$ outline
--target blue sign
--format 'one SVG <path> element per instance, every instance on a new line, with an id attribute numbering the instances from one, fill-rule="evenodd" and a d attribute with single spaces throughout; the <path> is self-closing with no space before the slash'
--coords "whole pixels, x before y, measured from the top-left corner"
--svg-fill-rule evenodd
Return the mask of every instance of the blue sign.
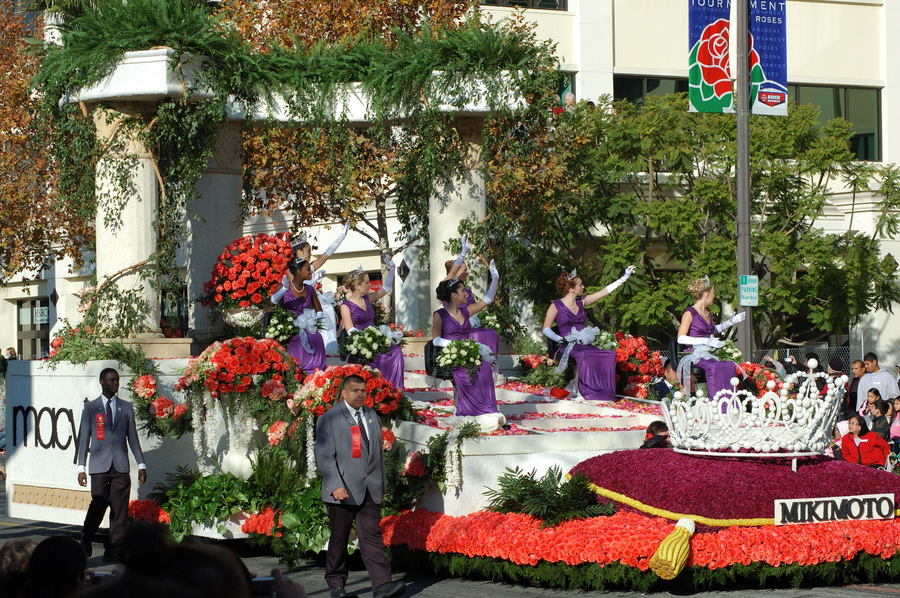
<path id="1" fill-rule="evenodd" d="M 786 0 L 749 0 L 749 15 L 750 49 L 749 64 L 751 84 L 750 97 L 751 110 L 752 114 L 787 115 L 788 90 L 787 85 L 786 20 Z"/>

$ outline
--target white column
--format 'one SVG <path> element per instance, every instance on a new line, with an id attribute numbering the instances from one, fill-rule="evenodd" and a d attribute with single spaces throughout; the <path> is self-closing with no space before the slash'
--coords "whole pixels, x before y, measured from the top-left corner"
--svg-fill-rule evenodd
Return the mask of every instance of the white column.
<path id="1" fill-rule="evenodd" d="M 189 233 L 184 249 L 185 257 L 188 298 L 191 302 L 202 295 L 204 283 L 209 280 L 212 268 L 225 246 L 242 235 L 241 202 L 243 172 L 241 146 L 241 128 L 239 123 L 227 123 L 221 126 L 214 150 L 206 171 L 198 182 L 199 200 L 188 206 L 189 218 Z M 189 312 L 189 327 L 194 330 L 194 339 L 202 343 L 207 342 L 219 324 L 210 322 L 209 309 L 197 303 L 192 303 Z"/>
<path id="2" fill-rule="evenodd" d="M 422 328 L 428 335 L 430 328 L 431 302 L 430 298 L 434 293 L 434 289 L 428 287 L 431 283 L 430 268 L 419 266 L 419 258 L 422 250 L 414 246 L 408 248 L 396 256 L 393 261 L 399 266 L 404 260 L 411 270 L 404 280 L 401 280 L 399 274 L 396 276 L 394 293 L 395 299 L 396 322 L 412 329 Z"/>
<path id="3" fill-rule="evenodd" d="M 432 312 L 440 307 L 435 295 L 435 288 L 446 275 L 445 262 L 454 257 L 443 247 L 446 241 L 459 237 L 458 226 L 461 220 L 471 217 L 482 220 L 486 213 L 485 182 L 480 168 L 481 136 L 481 128 L 483 123 L 482 119 L 472 119 L 461 122 L 457 125 L 460 135 L 468 145 L 468 152 L 463 173 L 457 176 L 443 188 L 438 189 L 429 201 L 430 279 L 428 292 Z"/>
<path id="4" fill-rule="evenodd" d="M 95 220 L 96 232 L 96 275 L 99 286 L 112 278 L 116 286 L 123 291 L 135 289 L 150 306 L 144 322 L 145 330 L 159 332 L 160 307 L 158 295 L 147 280 L 141 279 L 140 272 L 156 249 L 156 237 L 155 224 L 158 206 L 158 184 L 151 158 L 145 147 L 120 123 L 129 107 L 120 105 L 121 112 L 100 108 L 93 113 L 99 143 L 112 142 L 112 151 L 98 161 L 96 169 L 96 189 L 98 200 Z"/>
<path id="5" fill-rule="evenodd" d="M 575 31 L 576 39 L 575 47 L 579 70 L 576 76 L 576 94 L 579 99 L 596 100 L 600 95 L 613 95 L 614 41 L 614 21 L 613 0 L 572 0 L 570 9 L 577 12 Z"/>

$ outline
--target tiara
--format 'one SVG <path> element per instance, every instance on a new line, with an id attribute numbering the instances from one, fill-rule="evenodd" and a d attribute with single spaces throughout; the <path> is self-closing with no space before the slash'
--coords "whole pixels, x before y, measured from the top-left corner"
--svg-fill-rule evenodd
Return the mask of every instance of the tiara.
<path id="1" fill-rule="evenodd" d="M 705 275 L 699 279 L 705 286 L 709 286 L 712 284 L 708 275 Z"/>
<path id="2" fill-rule="evenodd" d="M 444 282 L 449 286 L 452 286 L 459 282 L 459 279 L 455 277 L 448 279 Z"/>
<path id="3" fill-rule="evenodd" d="M 360 265 L 348 275 L 351 277 L 356 277 L 361 276 L 364 272 L 364 268 Z"/>
<path id="4" fill-rule="evenodd" d="M 291 244 L 291 247 L 295 249 L 307 242 L 308 239 L 306 231 L 300 231 L 296 236 L 292 236 L 290 244 Z"/>
<path id="5" fill-rule="evenodd" d="M 568 280 L 572 280 L 578 276 L 577 271 L 578 270 L 573 268 L 573 269 L 570 273 L 566 274 L 566 276 Z"/>

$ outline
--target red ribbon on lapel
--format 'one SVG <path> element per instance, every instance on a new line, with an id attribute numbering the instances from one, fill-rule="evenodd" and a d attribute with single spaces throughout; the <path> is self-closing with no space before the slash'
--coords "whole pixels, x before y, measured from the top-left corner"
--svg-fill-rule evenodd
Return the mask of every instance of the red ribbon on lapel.
<path id="1" fill-rule="evenodd" d="M 105 415 L 101 413 L 97 413 L 95 417 L 96 429 L 96 436 L 98 440 L 103 440 L 105 436 Z"/>
<path id="2" fill-rule="evenodd" d="M 360 429 L 358 425 L 352 425 L 351 428 L 351 450 L 352 458 L 361 458 L 362 454 L 361 447 L 361 438 Z"/>

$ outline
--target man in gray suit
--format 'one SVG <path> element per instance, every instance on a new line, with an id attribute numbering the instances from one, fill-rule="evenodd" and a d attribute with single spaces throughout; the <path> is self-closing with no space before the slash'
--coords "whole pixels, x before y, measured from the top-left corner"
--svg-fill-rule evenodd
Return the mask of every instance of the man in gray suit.
<path id="1" fill-rule="evenodd" d="M 340 394 L 342 399 L 318 419 L 316 427 L 315 454 L 318 467 L 323 477 L 322 497 L 326 504 L 331 531 L 326 558 L 325 578 L 333 598 L 351 598 L 357 595 L 345 592 L 347 576 L 348 541 L 351 528 L 355 520 L 363 560 L 372 582 L 374 598 L 390 598 L 401 595 L 405 588 L 403 582 L 392 582 L 390 564 L 383 542 L 380 525 L 384 485 L 383 457 L 380 421 L 376 411 L 364 405 L 366 390 L 364 378 L 352 374 L 344 379 Z"/>
<path id="2" fill-rule="evenodd" d="M 146 468 L 137 433 L 132 404 L 117 397 L 120 376 L 115 369 L 107 368 L 102 370 L 99 377 L 102 393 L 100 397 L 84 404 L 80 425 L 77 461 L 79 486 L 87 486 L 86 461 L 90 452 L 91 500 L 85 519 L 80 542 L 87 556 L 91 555 L 93 538 L 108 507 L 110 511 L 109 539 L 113 549 L 107 547 L 103 560 L 114 560 L 114 547 L 123 534 L 127 522 L 130 487 L 129 463 L 126 443 L 130 446 L 138 467 L 138 483 L 143 484 L 146 480 Z"/>

